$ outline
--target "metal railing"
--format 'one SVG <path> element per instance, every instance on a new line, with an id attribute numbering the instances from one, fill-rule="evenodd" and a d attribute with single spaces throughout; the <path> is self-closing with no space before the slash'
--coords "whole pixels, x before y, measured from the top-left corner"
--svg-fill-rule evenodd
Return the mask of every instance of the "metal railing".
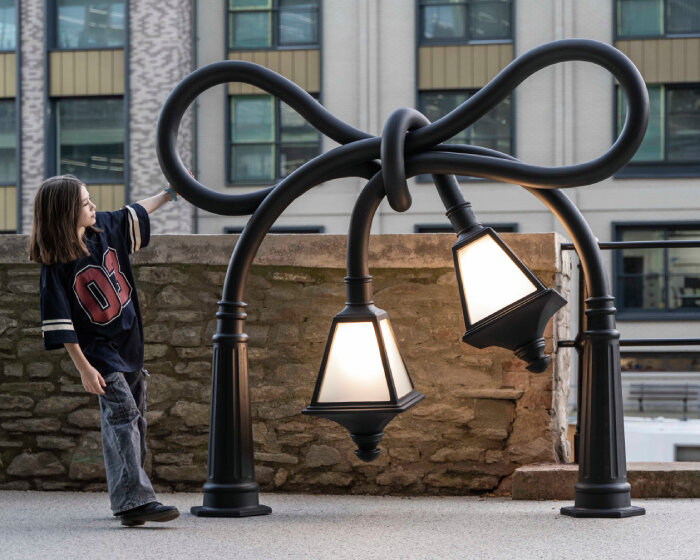
<path id="1" fill-rule="evenodd" d="M 586 293 L 585 276 L 579 259 L 578 270 L 578 334 L 573 340 L 560 340 L 557 345 L 560 348 L 576 348 L 578 359 L 577 386 L 576 430 L 574 437 L 574 462 L 578 463 L 579 457 L 580 417 L 582 389 L 583 354 L 579 336 L 586 330 L 585 317 L 585 305 Z M 700 248 L 700 240 L 679 240 L 677 241 L 657 241 L 605 242 L 597 244 L 601 250 L 643 249 L 688 248 Z M 700 346 L 700 338 L 668 338 L 664 339 L 652 338 L 644 339 L 620 339 L 620 347 L 671 346 Z M 560 248 L 564 251 L 576 251 L 574 243 L 562 243 Z M 700 314 L 697 319 L 700 321 Z"/>

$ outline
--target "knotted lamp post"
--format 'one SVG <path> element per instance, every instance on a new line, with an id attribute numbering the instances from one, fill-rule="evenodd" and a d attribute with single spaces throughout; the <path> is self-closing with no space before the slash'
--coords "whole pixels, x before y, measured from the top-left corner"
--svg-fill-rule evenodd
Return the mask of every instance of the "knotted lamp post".
<path id="1" fill-rule="evenodd" d="M 610 176 L 630 160 L 642 141 L 648 118 L 648 95 L 641 75 L 624 55 L 607 44 L 586 40 L 564 40 L 543 45 L 515 59 L 475 95 L 434 124 L 413 109 L 398 109 L 389 117 L 381 138 L 366 134 L 337 119 L 298 86 L 264 67 L 241 61 L 217 62 L 195 71 L 178 84 L 164 103 L 157 126 L 157 155 L 166 178 L 186 200 L 207 211 L 224 215 L 251 215 L 231 257 L 217 314 L 217 331 L 213 338 L 212 395 L 208 469 L 202 506 L 191 508 L 195 515 L 237 517 L 270 513 L 270 508 L 260 504 L 255 476 L 248 382 L 244 292 L 252 260 L 273 223 L 291 203 L 311 188 L 336 178 L 358 176 L 369 180 L 355 203 L 348 237 L 346 291 L 346 308 L 334 317 L 312 402 L 303 412 L 328 418 L 345 426 L 358 446 L 357 455 L 367 461 L 378 455 L 377 445 L 389 420 L 424 398 L 415 390 L 386 313 L 374 307 L 368 264 L 369 231 L 374 214 L 385 195 L 394 211 L 406 211 L 412 204 L 405 177 L 430 173 L 458 238 L 453 252 L 466 327 L 463 341 L 478 347 L 499 346 L 513 350 L 535 373 L 548 367 L 541 334 L 548 319 L 565 303 L 558 293 L 545 289 L 492 230 L 480 226 L 453 175 L 468 175 L 521 185 L 540 200 L 564 225 L 580 256 L 590 295 L 586 302 L 587 330 L 580 335 L 584 358 L 579 481 L 574 506 L 562 508 L 563 514 L 581 517 L 625 517 L 644 513 L 644 509 L 631 506 L 625 459 L 619 357 L 619 334 L 615 327 L 615 311 L 603 263 L 595 237 L 579 211 L 560 189 L 596 183 Z M 473 146 L 440 144 L 478 120 L 527 77 L 551 64 L 576 60 L 598 64 L 614 74 L 626 96 L 628 109 L 622 132 L 608 151 L 588 163 L 555 168 L 532 166 L 499 152 Z M 318 130 L 342 145 L 302 165 L 277 185 L 248 194 L 230 195 L 210 190 L 189 176 L 176 150 L 177 131 L 184 112 L 197 96 L 215 85 L 234 81 L 251 84 L 283 100 Z M 362 348 L 363 359 L 358 360 L 353 348 Z"/>

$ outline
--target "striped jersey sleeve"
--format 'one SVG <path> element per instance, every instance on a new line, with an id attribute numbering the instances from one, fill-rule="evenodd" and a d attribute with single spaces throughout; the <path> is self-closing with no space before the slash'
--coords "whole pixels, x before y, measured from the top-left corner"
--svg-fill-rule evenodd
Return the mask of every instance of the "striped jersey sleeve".
<path id="1" fill-rule="evenodd" d="M 100 219 L 100 224 L 106 228 L 110 237 L 118 235 L 126 246 L 128 253 L 134 253 L 140 249 L 146 247 L 150 240 L 150 220 L 147 212 L 139 203 L 133 203 L 113 212 L 98 212 Z"/>
<path id="2" fill-rule="evenodd" d="M 58 268 L 54 265 L 50 266 L 42 265 L 40 275 L 40 301 L 43 344 L 46 350 L 61 348 L 64 343 L 77 343 L 78 339 L 73 324 L 70 309 L 70 305 L 63 285 L 58 276 Z"/>
<path id="3" fill-rule="evenodd" d="M 136 203 L 126 206 L 122 209 L 126 214 L 125 229 L 125 237 L 129 251 L 129 253 L 133 253 L 142 248 L 147 246 L 150 240 L 150 221 L 148 213 L 141 205 Z"/>

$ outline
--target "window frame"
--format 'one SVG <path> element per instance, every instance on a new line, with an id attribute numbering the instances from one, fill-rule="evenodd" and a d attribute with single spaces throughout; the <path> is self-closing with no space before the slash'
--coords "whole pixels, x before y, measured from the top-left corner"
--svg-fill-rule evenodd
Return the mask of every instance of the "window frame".
<path id="1" fill-rule="evenodd" d="M 426 93 L 447 93 L 469 92 L 470 97 L 479 91 L 482 88 L 460 88 L 456 89 L 426 89 L 424 90 L 416 89 L 416 106 L 421 113 L 423 113 L 423 104 L 421 98 L 421 94 Z M 510 121 L 510 137 L 511 155 L 516 156 L 516 139 L 515 118 L 516 92 L 510 92 L 511 104 L 509 117 Z M 456 175 L 458 182 L 488 182 L 492 180 L 486 178 Z M 429 176 L 425 174 L 415 175 L 414 179 L 417 184 L 430 184 L 434 181 Z M 445 143 L 450 144 L 449 140 Z"/>
<path id="2" fill-rule="evenodd" d="M 266 93 L 238 94 L 226 94 L 226 149 L 225 164 L 226 186 L 232 187 L 251 186 L 269 186 L 279 183 L 283 178 L 279 173 L 280 169 L 281 123 L 281 100 L 277 97 L 271 94 Z M 231 150 L 234 144 L 231 132 L 232 124 L 231 102 L 232 98 L 237 96 L 267 96 L 272 98 L 274 104 L 273 108 L 274 118 L 274 140 L 271 142 L 262 142 L 259 144 L 272 144 L 275 152 L 273 165 L 275 173 L 272 179 L 268 180 L 236 180 L 233 176 L 233 160 L 231 156 Z M 322 153 L 323 135 L 317 131 L 317 153 L 315 157 Z M 320 95 L 315 93 L 310 93 L 316 100 L 320 102 Z"/>
<path id="3" fill-rule="evenodd" d="M 316 35 L 317 39 L 317 43 L 300 43 L 292 45 L 279 45 L 279 0 L 270 0 L 271 7 L 263 9 L 231 10 L 229 0 L 225 0 L 225 37 L 224 37 L 226 52 L 253 51 L 276 50 L 297 50 L 320 49 L 322 41 L 322 8 L 323 0 L 317 0 L 318 4 L 316 9 L 317 23 Z M 269 12 L 271 15 L 271 40 L 269 46 L 249 47 L 235 47 L 231 46 L 231 36 L 232 32 L 230 15 L 234 13 L 248 13 L 251 12 Z"/>
<path id="4" fill-rule="evenodd" d="M 616 249 L 612 261 L 613 292 L 618 320 L 623 321 L 687 321 L 700 319 L 700 307 L 695 311 L 689 311 L 682 308 L 676 308 L 672 310 L 666 309 L 655 311 L 647 309 L 636 310 L 624 307 L 624 303 L 622 299 L 622 292 L 617 289 L 619 285 L 619 277 L 623 269 L 623 249 Z M 680 229 L 684 228 L 697 229 L 698 233 L 698 239 L 700 239 L 700 221 L 686 220 L 682 221 L 623 221 L 611 223 L 613 241 L 622 241 L 622 234 L 625 228 L 631 229 L 652 230 L 664 229 L 666 236 L 669 229 Z M 666 287 L 668 284 L 668 249 L 653 249 L 664 252 L 664 269 L 663 273 Z M 668 287 L 664 291 L 667 304 L 668 294 Z"/>
<path id="5" fill-rule="evenodd" d="M 423 233 L 427 234 L 432 233 L 449 233 L 456 235 L 454 229 L 449 222 L 443 222 L 441 223 L 418 223 L 414 224 L 413 233 Z M 492 223 L 483 223 L 483 227 L 489 227 L 498 233 L 519 233 L 519 224 L 516 222 L 494 222 Z"/>
<path id="6" fill-rule="evenodd" d="M 619 12 L 620 0 L 616 0 L 612 3 L 613 17 L 613 40 L 646 40 L 653 39 L 676 38 L 691 38 L 700 36 L 700 29 L 694 33 L 667 33 L 667 22 L 668 18 L 666 17 L 668 4 L 668 0 L 662 0 L 663 4 L 664 30 L 662 34 L 654 35 L 623 35 L 618 33 L 620 16 L 619 18 Z"/>
<path id="7" fill-rule="evenodd" d="M 669 130 L 668 105 L 668 90 L 681 89 L 700 88 L 700 82 L 683 82 L 679 83 L 655 83 L 645 84 L 649 86 L 660 86 L 664 88 L 663 104 L 664 122 L 663 130 L 664 160 L 637 162 L 631 161 L 621 169 L 613 175 L 613 179 L 655 178 L 694 178 L 700 176 L 700 161 L 695 163 L 670 161 L 667 159 Z M 613 130 L 613 140 L 619 136 L 618 126 L 620 106 L 619 99 L 619 85 L 614 85 L 613 90 L 614 101 Z"/>
<path id="8" fill-rule="evenodd" d="M 68 96 L 52 97 L 48 98 L 48 105 L 50 113 L 46 146 L 45 162 L 46 168 L 46 177 L 58 175 L 59 170 L 58 165 L 58 152 L 60 148 L 59 144 L 57 120 L 58 118 L 58 103 L 63 100 L 102 100 L 117 99 L 122 101 L 124 105 L 123 110 L 123 114 L 124 118 L 128 118 L 128 111 L 126 95 L 110 95 L 106 96 Z M 87 185 L 97 185 L 116 184 L 125 186 L 125 195 L 128 201 L 127 187 L 129 160 L 129 142 L 128 127 L 123 118 L 122 122 L 124 126 L 123 153 L 123 169 L 121 181 L 102 180 L 98 181 L 78 177 L 81 181 Z"/>
<path id="9" fill-rule="evenodd" d="M 21 0 L 14 0 L 15 20 L 15 47 L 12 49 L 0 49 L 0 54 L 4 54 L 17 53 L 18 51 L 17 47 L 19 40 L 19 29 L 20 21 L 19 16 L 21 7 L 20 4 Z"/>
<path id="10" fill-rule="evenodd" d="M 13 122 L 14 126 L 15 142 L 14 150 L 15 174 L 15 179 L 8 182 L 0 181 L 0 187 L 13 186 L 17 188 L 19 182 L 19 178 L 21 170 L 18 166 L 20 160 L 18 158 L 20 155 L 20 137 L 19 130 L 21 130 L 17 125 L 19 109 L 18 102 L 18 96 L 11 98 L 4 98 L 0 99 L 0 103 L 5 103 L 13 105 L 14 109 L 14 115 Z"/>
<path id="11" fill-rule="evenodd" d="M 464 45 L 503 44 L 514 43 L 515 4 L 515 0 L 507 0 L 509 5 L 510 29 L 510 37 L 499 39 L 471 39 L 466 36 L 468 32 L 469 26 L 468 10 L 465 9 L 465 37 L 445 39 L 431 39 L 425 38 L 423 34 L 424 24 L 424 10 L 421 8 L 432 4 L 425 4 L 423 0 L 416 0 L 415 4 L 416 14 L 416 34 L 418 47 L 425 46 Z M 461 5 L 467 6 L 473 3 L 479 3 L 472 0 L 462 0 Z M 450 4 L 446 0 L 445 4 Z"/>
<path id="12" fill-rule="evenodd" d="M 47 0 L 46 5 L 45 32 L 47 52 L 93 51 L 103 51 L 124 50 L 126 51 L 129 39 L 129 4 L 128 0 L 123 0 L 124 6 L 124 42 L 119 46 L 101 46 L 97 47 L 93 46 L 85 47 L 58 47 L 57 42 L 58 14 L 57 0 Z"/>

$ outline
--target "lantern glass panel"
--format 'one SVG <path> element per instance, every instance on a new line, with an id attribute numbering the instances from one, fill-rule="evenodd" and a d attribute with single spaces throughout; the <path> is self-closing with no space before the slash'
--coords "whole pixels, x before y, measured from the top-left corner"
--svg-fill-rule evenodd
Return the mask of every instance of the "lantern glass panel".
<path id="1" fill-rule="evenodd" d="M 390 397 L 374 324 L 369 322 L 337 322 L 323 375 L 318 402 L 389 402 Z"/>
<path id="2" fill-rule="evenodd" d="M 465 297 L 469 323 L 473 324 L 538 290 L 536 286 L 488 233 L 457 250 L 460 277 Z"/>
<path id="3" fill-rule="evenodd" d="M 387 319 L 381 319 L 379 323 L 395 387 L 397 400 L 401 398 L 413 390 L 413 386 L 401 355 L 389 320 Z"/>

